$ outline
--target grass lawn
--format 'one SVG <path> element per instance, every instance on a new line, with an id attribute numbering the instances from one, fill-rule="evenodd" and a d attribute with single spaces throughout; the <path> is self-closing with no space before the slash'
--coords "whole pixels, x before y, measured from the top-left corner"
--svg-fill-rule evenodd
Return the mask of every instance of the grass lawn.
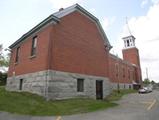
<path id="1" fill-rule="evenodd" d="M 73 99 L 56 101 L 45 101 L 45 99 L 44 98 L 34 94 L 32 94 L 25 92 L 11 92 L 5 91 L 4 87 L 0 87 L 0 111 L 5 111 L 18 114 L 36 115 L 40 116 L 61 115 L 66 115 L 78 113 L 82 113 L 95 111 L 105 109 L 107 108 L 116 106 L 117 104 L 112 102 L 106 101 L 104 101 L 88 99 L 77 98 Z"/>
<path id="2" fill-rule="evenodd" d="M 119 100 L 123 97 L 122 96 L 132 93 L 136 93 L 137 91 L 138 90 L 128 89 L 124 89 L 120 90 L 119 94 L 117 90 L 115 90 L 105 99 L 112 102 L 115 101 Z"/>

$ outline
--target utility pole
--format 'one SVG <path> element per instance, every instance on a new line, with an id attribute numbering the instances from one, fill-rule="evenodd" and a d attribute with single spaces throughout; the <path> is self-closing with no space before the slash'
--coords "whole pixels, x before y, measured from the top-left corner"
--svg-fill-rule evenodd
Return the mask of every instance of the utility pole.
<path id="1" fill-rule="evenodd" d="M 148 68 L 146 66 L 146 77 L 148 80 Z"/>

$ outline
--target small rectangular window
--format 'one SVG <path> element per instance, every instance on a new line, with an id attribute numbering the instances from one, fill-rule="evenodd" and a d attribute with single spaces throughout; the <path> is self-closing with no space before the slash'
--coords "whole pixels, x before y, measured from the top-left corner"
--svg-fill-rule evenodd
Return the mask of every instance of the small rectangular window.
<path id="1" fill-rule="evenodd" d="M 135 80 L 135 72 L 133 70 L 133 80 Z"/>
<path id="2" fill-rule="evenodd" d="M 123 67 L 123 78 L 125 78 L 125 69 Z"/>
<path id="3" fill-rule="evenodd" d="M 31 56 L 32 56 L 36 55 L 37 49 L 36 51 L 37 47 L 37 36 L 35 36 L 34 38 L 33 36 L 32 43 L 31 52 Z"/>
<path id="4" fill-rule="evenodd" d="M 17 47 L 16 52 L 16 54 L 15 63 L 19 62 L 19 59 L 20 47 Z"/>
<path id="5" fill-rule="evenodd" d="M 23 84 L 23 79 L 20 79 L 19 88 L 19 90 L 22 90 Z"/>
<path id="6" fill-rule="evenodd" d="M 130 79 L 130 70 L 128 70 L 128 79 Z"/>
<path id="7" fill-rule="evenodd" d="M 118 77 L 119 71 L 119 67 L 117 62 L 115 65 L 115 72 L 116 70 L 115 74 L 116 72 L 116 77 Z"/>
<path id="8" fill-rule="evenodd" d="M 83 92 L 84 90 L 84 79 L 77 79 L 77 92 Z"/>

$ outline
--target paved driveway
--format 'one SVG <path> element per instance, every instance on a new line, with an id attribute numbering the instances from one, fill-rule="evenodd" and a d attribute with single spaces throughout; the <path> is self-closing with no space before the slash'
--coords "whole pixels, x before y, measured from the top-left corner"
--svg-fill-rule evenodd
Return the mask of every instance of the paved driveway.
<path id="1" fill-rule="evenodd" d="M 118 107 L 112 108 L 106 110 L 89 113 L 84 114 L 80 114 L 68 116 L 61 116 L 61 120 L 159 120 L 159 102 L 158 104 L 159 98 L 159 91 L 153 91 L 152 93 L 146 94 L 139 94 L 137 93 L 128 95 L 123 97 L 123 99 L 117 102 L 120 104 Z M 2 112 L 1 114 L 0 112 L 0 120 L 55 120 L 58 118 L 56 117 L 38 117 L 24 116 L 20 116 Z"/>

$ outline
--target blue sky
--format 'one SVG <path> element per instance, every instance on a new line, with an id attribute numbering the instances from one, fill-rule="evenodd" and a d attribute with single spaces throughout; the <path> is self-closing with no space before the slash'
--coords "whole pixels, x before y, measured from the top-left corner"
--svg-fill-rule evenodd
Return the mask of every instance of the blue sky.
<path id="1" fill-rule="evenodd" d="M 159 0 L 25 0 L 27 1 L 21 0 L 0 0 L 0 27 L 1 25 L 0 34 L 0 44 L 3 44 L 5 48 L 7 47 L 19 38 L 25 33 L 52 13 L 56 12 L 59 8 L 63 7 L 64 8 L 76 3 L 78 3 L 94 15 L 99 19 L 105 31 L 110 42 L 114 47 L 111 52 L 121 55 L 121 50 L 124 46 L 121 38 L 126 34 L 126 29 L 125 25 L 126 21 L 126 17 L 128 17 L 128 23 L 133 35 L 136 37 L 136 46 L 139 48 L 140 52 L 141 63 L 143 72 L 143 78 L 145 78 L 145 68 L 148 66 L 150 79 L 152 79 L 159 82 L 158 67 L 159 69 L 159 54 L 157 57 L 156 55 L 158 48 L 157 44 L 159 43 L 159 34 L 155 31 L 159 31 L 159 22 L 156 20 L 159 20 L 159 15 L 157 14 L 159 10 Z M 154 40 L 152 43 L 148 41 Z"/>

